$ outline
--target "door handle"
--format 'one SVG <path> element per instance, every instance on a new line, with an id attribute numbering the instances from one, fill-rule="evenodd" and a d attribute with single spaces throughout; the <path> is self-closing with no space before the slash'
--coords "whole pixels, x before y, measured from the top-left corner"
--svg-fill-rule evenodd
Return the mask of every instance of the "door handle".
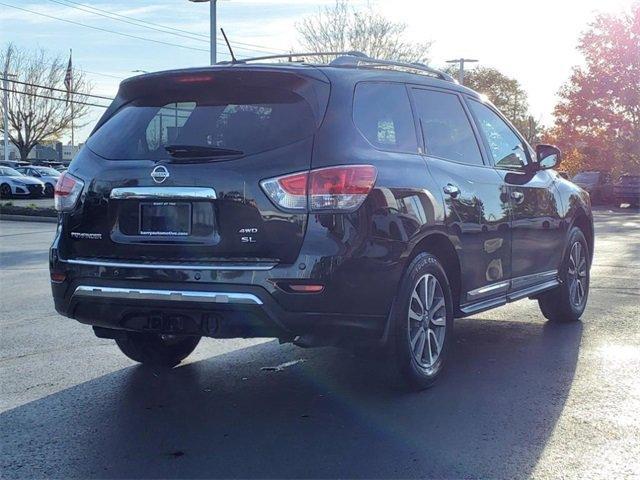
<path id="1" fill-rule="evenodd" d="M 460 192 L 460 190 L 457 186 L 450 183 L 446 184 L 443 188 L 444 193 L 454 198 L 458 196 Z"/>
<path id="2" fill-rule="evenodd" d="M 512 191 L 511 193 L 511 197 L 517 204 L 521 203 L 524 199 L 524 195 L 522 192 L 518 191 Z"/>

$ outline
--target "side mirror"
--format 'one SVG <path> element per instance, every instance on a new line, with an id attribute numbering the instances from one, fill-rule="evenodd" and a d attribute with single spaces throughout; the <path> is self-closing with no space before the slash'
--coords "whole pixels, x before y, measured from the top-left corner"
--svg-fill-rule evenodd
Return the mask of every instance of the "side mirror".
<path id="1" fill-rule="evenodd" d="M 536 153 L 537 157 L 538 169 L 543 170 L 555 168 L 560 164 L 561 160 L 561 151 L 557 147 L 550 145 L 541 144 L 536 146 Z"/>

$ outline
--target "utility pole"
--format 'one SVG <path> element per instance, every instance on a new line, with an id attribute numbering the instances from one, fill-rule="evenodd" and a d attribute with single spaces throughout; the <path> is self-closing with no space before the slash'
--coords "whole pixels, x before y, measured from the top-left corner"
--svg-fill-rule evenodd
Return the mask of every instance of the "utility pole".
<path id="1" fill-rule="evenodd" d="M 459 84 L 462 85 L 464 84 L 464 67 L 465 63 L 474 63 L 479 61 L 475 59 L 458 58 L 460 59 L 458 59 L 448 60 L 447 63 L 455 63 L 459 64 L 458 79 Z"/>
<path id="2" fill-rule="evenodd" d="M 210 3 L 210 61 L 211 65 L 215 65 L 217 62 L 216 48 L 217 22 L 217 0 L 188 0 L 195 3 L 199 3 L 208 2 Z"/>
<path id="3" fill-rule="evenodd" d="M 7 57 L 5 63 L 3 75 L 3 114 L 4 148 L 4 161 L 9 161 L 8 135 L 9 126 L 8 115 L 8 70 L 10 58 L 11 50 L 12 49 L 8 49 Z"/>

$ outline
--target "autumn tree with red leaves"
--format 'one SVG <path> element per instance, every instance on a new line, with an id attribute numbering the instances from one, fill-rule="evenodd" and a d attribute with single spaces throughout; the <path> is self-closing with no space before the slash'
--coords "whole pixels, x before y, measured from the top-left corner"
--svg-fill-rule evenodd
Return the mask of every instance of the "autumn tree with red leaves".
<path id="1" fill-rule="evenodd" d="M 640 172 L 640 2 L 636 2 L 629 12 L 619 16 L 609 15 L 599 15 L 580 39 L 578 48 L 584 56 L 584 66 L 575 67 L 568 83 L 563 86 L 559 94 L 561 99 L 554 111 L 556 122 L 545 140 L 558 144 L 565 153 L 564 168 L 573 173 L 578 170 L 601 170 L 615 173 L 628 172 Z"/>

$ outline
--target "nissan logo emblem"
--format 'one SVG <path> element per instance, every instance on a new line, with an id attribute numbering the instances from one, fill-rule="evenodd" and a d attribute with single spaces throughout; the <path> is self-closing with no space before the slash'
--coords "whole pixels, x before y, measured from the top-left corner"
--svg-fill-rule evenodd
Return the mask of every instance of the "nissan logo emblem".
<path id="1" fill-rule="evenodd" d="M 157 166 L 151 171 L 151 176 L 155 183 L 163 183 L 166 179 L 170 177 L 170 174 L 168 170 L 165 166 L 159 165 L 161 166 Z"/>

